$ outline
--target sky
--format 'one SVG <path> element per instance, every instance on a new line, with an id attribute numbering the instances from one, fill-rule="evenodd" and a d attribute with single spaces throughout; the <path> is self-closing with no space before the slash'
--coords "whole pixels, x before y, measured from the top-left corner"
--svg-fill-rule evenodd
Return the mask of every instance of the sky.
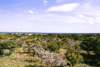
<path id="1" fill-rule="evenodd" d="M 55 33 L 100 33 L 100 0 L 0 0 L 0 32 L 38 32 Z"/>

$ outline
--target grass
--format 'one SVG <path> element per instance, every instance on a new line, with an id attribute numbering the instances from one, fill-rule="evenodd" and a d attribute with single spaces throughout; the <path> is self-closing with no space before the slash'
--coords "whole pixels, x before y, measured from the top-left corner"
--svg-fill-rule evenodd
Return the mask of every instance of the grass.
<path id="1" fill-rule="evenodd" d="M 87 53 L 87 51 L 83 50 L 81 50 L 81 53 Z"/>
<path id="2" fill-rule="evenodd" d="M 66 50 L 62 48 L 58 51 L 62 52 L 66 52 Z"/>

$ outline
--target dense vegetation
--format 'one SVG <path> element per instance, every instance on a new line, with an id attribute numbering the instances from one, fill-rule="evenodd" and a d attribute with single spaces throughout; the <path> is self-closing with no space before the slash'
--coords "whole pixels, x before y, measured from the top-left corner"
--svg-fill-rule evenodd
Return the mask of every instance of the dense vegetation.
<path id="1" fill-rule="evenodd" d="M 0 67 L 33 67 L 37 66 L 41 67 L 48 66 L 72 67 L 88 67 L 90 66 L 95 67 L 99 67 L 100 65 L 100 34 L 46 34 L 28 33 L 0 33 L 0 62 Z"/>

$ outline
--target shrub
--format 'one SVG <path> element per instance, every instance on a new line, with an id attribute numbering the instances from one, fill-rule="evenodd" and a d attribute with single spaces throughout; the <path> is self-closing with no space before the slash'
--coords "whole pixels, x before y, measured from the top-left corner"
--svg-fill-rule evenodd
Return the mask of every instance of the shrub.
<path id="1" fill-rule="evenodd" d="M 59 46 L 58 46 L 56 42 L 55 44 L 55 42 L 50 40 L 49 42 L 48 40 L 47 49 L 47 50 L 51 51 L 51 52 L 59 50 Z"/>
<path id="2" fill-rule="evenodd" d="M 17 42 L 12 40 L 7 40 L 9 41 L 0 42 L 0 50 L 1 48 L 0 53 L 2 53 L 2 50 L 8 49 L 10 52 L 11 55 L 12 51 L 14 51 L 14 48 L 17 47 Z"/>
<path id="3" fill-rule="evenodd" d="M 18 46 L 22 46 L 22 45 L 25 41 L 21 38 L 19 39 L 17 39 Z"/>
<path id="4" fill-rule="evenodd" d="M 74 49 L 75 48 L 70 47 L 68 49 L 67 47 L 66 59 L 70 62 L 71 66 L 74 66 L 75 64 L 83 62 L 83 56 L 80 55 L 79 52 Z"/>
<path id="5" fill-rule="evenodd" d="M 3 55 L 9 55 L 10 53 L 11 52 L 7 49 L 3 49 L 2 51 Z"/>
<path id="6" fill-rule="evenodd" d="M 41 46 L 37 45 L 38 46 L 33 49 L 36 55 L 37 54 L 41 59 L 41 63 L 42 61 L 46 64 L 46 66 L 52 65 L 50 66 L 55 65 L 57 64 L 58 65 L 63 65 L 63 66 L 67 64 L 66 59 L 65 61 L 64 57 L 59 54 L 58 54 L 44 50 L 45 49 L 41 48 Z M 45 61 L 43 61 L 43 60 L 44 60 Z"/>
<path id="7" fill-rule="evenodd" d="M 49 46 L 48 47 L 48 48 L 51 52 L 56 51 L 60 48 L 58 46 L 55 42 L 55 44 L 53 44 Z"/>

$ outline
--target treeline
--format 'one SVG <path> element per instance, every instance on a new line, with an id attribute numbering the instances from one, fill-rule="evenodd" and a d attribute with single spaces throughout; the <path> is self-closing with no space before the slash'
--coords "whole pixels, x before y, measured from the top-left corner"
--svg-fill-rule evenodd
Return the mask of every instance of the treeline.
<path id="1" fill-rule="evenodd" d="M 12 54 L 16 49 L 16 48 L 23 47 L 23 50 L 27 50 L 29 53 L 32 49 L 33 51 L 33 44 L 34 46 L 41 45 L 44 50 L 59 54 L 60 54 L 59 50 L 61 49 L 65 49 L 66 51 L 65 55 L 64 53 L 64 59 L 65 57 L 67 61 L 67 65 L 72 66 L 74 66 L 78 64 L 82 64 L 80 65 L 81 67 L 83 63 L 83 66 L 88 66 L 88 65 L 96 67 L 96 66 L 100 66 L 100 34 L 48 34 L 26 33 L 0 33 L 0 55 L 4 55 L 2 54 L 8 55 Z M 87 53 L 84 53 L 85 52 Z"/>

